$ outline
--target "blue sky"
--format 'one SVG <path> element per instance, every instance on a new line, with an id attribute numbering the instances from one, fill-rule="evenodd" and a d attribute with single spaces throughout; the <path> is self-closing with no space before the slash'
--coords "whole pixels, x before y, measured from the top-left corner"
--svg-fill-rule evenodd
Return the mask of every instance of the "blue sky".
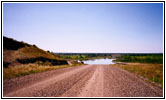
<path id="1" fill-rule="evenodd" d="M 23 41 L 28 43 L 37 45 L 40 49 L 49 50 L 55 52 L 80 52 L 87 53 L 85 52 L 100 53 L 159 53 L 163 52 L 163 3 L 3 3 L 3 35 L 8 37 L 13 38 L 19 41 Z"/>

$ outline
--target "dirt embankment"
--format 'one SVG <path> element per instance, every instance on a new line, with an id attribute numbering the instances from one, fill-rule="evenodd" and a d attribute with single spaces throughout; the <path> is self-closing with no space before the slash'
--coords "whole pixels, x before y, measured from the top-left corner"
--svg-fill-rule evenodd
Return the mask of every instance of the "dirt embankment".
<path id="1" fill-rule="evenodd" d="M 66 60 L 63 60 L 59 58 L 55 55 L 52 53 L 48 51 L 45 51 L 39 48 L 35 45 L 31 45 L 27 43 L 18 41 L 11 38 L 3 37 L 3 67 L 7 67 L 12 66 L 12 67 L 19 64 L 24 64 L 33 63 L 44 64 L 49 63 L 49 65 L 63 65 L 68 64 Z"/>

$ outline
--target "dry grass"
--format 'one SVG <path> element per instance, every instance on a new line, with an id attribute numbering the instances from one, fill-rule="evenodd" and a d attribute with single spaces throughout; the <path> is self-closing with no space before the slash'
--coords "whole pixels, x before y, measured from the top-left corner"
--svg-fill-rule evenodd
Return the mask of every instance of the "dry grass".
<path id="1" fill-rule="evenodd" d="M 42 57 L 48 59 L 52 59 L 61 60 L 52 54 L 48 52 L 34 46 L 26 46 L 22 48 L 20 48 L 17 50 L 4 50 L 3 53 L 3 62 L 5 63 L 9 63 L 13 65 L 17 65 L 19 62 L 18 63 L 17 59 L 29 59 Z"/>
<path id="2" fill-rule="evenodd" d="M 55 59 L 55 56 L 52 54 L 48 52 L 41 49 L 37 48 L 33 46 L 29 46 L 31 47 L 27 47 L 21 48 L 15 52 L 16 59 L 17 58 L 23 59 L 30 58 L 42 57 L 50 59 Z"/>
<path id="3" fill-rule="evenodd" d="M 143 77 L 148 79 L 148 80 L 153 82 L 158 83 L 163 86 L 163 64 L 151 64 L 135 63 L 128 63 L 123 65 L 119 64 L 115 64 L 114 66 L 116 66 L 131 72 L 135 73 L 135 74 L 143 76 Z"/>
<path id="4" fill-rule="evenodd" d="M 28 64 L 26 65 L 21 65 L 13 67 L 5 68 L 3 68 L 3 79 L 7 79 L 21 76 L 28 75 L 33 73 L 37 73 L 46 71 L 56 69 L 70 67 L 76 66 L 81 64 L 70 65 L 66 65 L 52 66 L 44 66 L 36 64 Z"/>

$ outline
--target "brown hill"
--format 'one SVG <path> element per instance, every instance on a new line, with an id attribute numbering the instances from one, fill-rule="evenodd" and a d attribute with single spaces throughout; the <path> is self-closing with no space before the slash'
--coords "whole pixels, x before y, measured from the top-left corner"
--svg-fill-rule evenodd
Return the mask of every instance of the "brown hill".
<path id="1" fill-rule="evenodd" d="M 5 37 L 3 37 L 3 67 L 14 66 L 18 64 L 36 63 L 41 64 L 58 65 L 68 64 L 66 60 L 62 60 L 58 59 L 55 55 L 49 52 L 43 50 L 34 45 L 31 45 L 27 43 L 17 41 L 13 39 Z"/>

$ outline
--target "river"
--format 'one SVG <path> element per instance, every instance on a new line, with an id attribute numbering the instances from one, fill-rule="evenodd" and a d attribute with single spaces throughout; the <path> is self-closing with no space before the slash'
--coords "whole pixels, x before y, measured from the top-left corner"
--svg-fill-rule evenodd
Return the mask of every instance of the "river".
<path id="1" fill-rule="evenodd" d="M 105 58 L 107 59 L 99 59 L 89 60 L 81 61 L 85 64 L 116 64 L 112 61 L 115 59 L 109 59 Z"/>

